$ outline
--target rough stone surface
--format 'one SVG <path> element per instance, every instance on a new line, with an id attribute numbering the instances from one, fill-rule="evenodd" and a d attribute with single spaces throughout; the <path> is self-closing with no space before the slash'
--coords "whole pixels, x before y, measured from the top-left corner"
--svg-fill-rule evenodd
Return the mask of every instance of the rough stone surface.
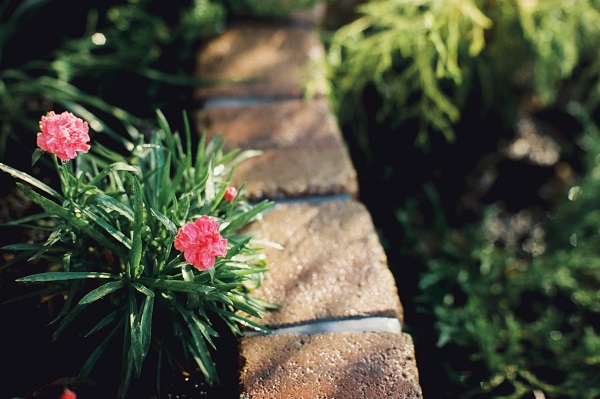
<path id="1" fill-rule="evenodd" d="M 358 197 L 358 186 L 356 172 L 336 121 L 324 99 L 305 100 L 295 99 L 271 103 L 234 107 L 220 107 L 203 109 L 194 114 L 198 131 L 207 133 L 208 138 L 220 133 L 225 141 L 225 150 L 240 149 L 262 150 L 263 154 L 245 161 L 237 166 L 232 182 L 238 186 L 245 183 L 246 196 L 252 200 L 264 198 L 291 198 L 310 195 L 347 194 L 354 198 Z"/>
<path id="2" fill-rule="evenodd" d="M 344 193 L 356 198 L 355 172 L 350 165 L 343 148 L 320 148 L 265 150 L 262 155 L 243 162 L 236 167 L 232 181 L 237 186 L 246 183 L 245 190 L 249 199 L 254 200 L 265 198 L 277 199 L 284 198 L 293 198 L 305 196 L 339 194 Z"/>
<path id="3" fill-rule="evenodd" d="M 269 336 L 245 337 L 240 339 L 239 349 L 240 365 L 240 399 L 276 399 L 280 398 L 293 399 L 372 399 L 395 398 L 422 398 L 412 339 L 407 333 L 334 333 L 332 334 L 300 335 L 285 334 Z"/>
<path id="4" fill-rule="evenodd" d="M 194 94 L 196 100 L 203 101 L 207 98 L 216 96 L 275 97 L 303 96 L 308 92 L 318 94 L 324 92 L 323 68 L 318 64 L 324 59 L 325 53 L 323 44 L 315 31 L 311 28 L 294 25 L 290 26 L 238 24 L 230 27 L 223 33 L 204 44 L 197 53 L 195 75 L 202 79 L 216 83 L 197 88 Z"/>
<path id="5" fill-rule="evenodd" d="M 199 111 L 196 116 L 197 128 L 198 132 L 205 132 L 211 137 L 219 133 L 223 134 L 226 139 L 225 149 L 244 148 L 260 149 L 287 148 L 341 147 L 345 145 L 339 128 L 326 99 L 317 99 L 311 100 L 293 99 L 291 100 L 235 107 L 226 107 L 206 108 Z"/>
<path id="6" fill-rule="evenodd" d="M 266 240 L 281 245 L 284 249 L 266 248 L 264 252 L 268 260 L 270 269 L 262 286 L 252 293 L 256 296 L 284 306 L 277 310 L 267 312 L 262 319 L 254 320 L 270 327 L 278 327 L 323 319 L 336 319 L 361 316 L 387 316 L 396 317 L 402 322 L 403 312 L 393 276 L 388 266 L 386 256 L 376 234 L 370 215 L 362 203 L 352 200 L 331 200 L 317 203 L 295 203 L 277 204 L 258 222 L 251 225 L 250 229 Z"/>

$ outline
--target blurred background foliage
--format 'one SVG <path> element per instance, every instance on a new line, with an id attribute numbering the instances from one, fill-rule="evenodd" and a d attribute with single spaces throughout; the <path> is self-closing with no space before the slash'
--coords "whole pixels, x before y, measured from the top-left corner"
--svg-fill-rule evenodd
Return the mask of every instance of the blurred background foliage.
<path id="1" fill-rule="evenodd" d="M 600 2 L 593 0 L 564 1 L 560 0 L 422 0 L 418 1 L 400 0 L 383 1 L 373 0 L 356 5 L 356 18 L 332 32 L 328 40 L 330 73 L 333 103 L 343 123 L 359 122 L 356 132 L 364 146 L 363 151 L 369 151 L 368 134 L 364 127 L 365 116 L 354 112 L 362 110 L 363 94 L 370 85 L 382 100 L 376 116 L 378 121 L 387 120 L 397 125 L 415 118 L 419 123 L 414 145 L 427 148 L 431 132 L 442 133 L 450 142 L 456 139 L 455 126 L 469 101 L 478 95 L 482 112 L 503 112 L 509 119 L 522 93 L 533 95 L 539 106 L 548 106 L 558 101 L 566 83 L 572 84 L 569 100 L 597 106 L 599 98 L 600 50 L 598 46 L 600 34 Z M 575 73 L 578 79 L 570 79 Z"/>
<path id="2" fill-rule="evenodd" d="M 65 0 L 5 0 L 0 7 L 0 159 L 7 157 L 6 147 L 18 145 L 28 151 L 35 142 L 35 136 L 21 133 L 36 131 L 40 113 L 52 108 L 60 108 L 71 111 L 92 123 L 92 131 L 105 133 L 120 142 L 153 118 L 154 109 L 160 108 L 168 116 L 175 111 L 175 120 L 180 119 L 181 108 L 194 107 L 191 94 L 194 87 L 212 83 L 192 77 L 196 50 L 202 41 L 221 32 L 230 20 L 247 17 L 269 19 L 282 18 L 297 10 L 305 9 L 315 4 L 317 0 L 287 1 L 229 0 L 186 0 L 175 2 L 163 0 L 99 0 L 88 2 Z"/>
<path id="3" fill-rule="evenodd" d="M 142 134 L 159 107 L 169 120 L 179 121 L 182 109 L 194 108 L 192 88 L 212 83 L 193 78 L 194 54 L 200 42 L 222 31 L 230 21 L 240 18 L 276 19 L 321 3 L 327 6 L 321 35 L 327 48 L 326 69 L 330 86 L 329 96 L 352 155 L 359 176 L 360 198 L 371 212 L 397 282 L 405 313 L 405 330 L 413 336 L 424 397 L 481 398 L 600 398 L 600 222 L 598 200 L 600 193 L 600 0 L 221 0 L 187 0 L 174 3 L 163 0 L 97 0 L 89 2 L 61 0 L 7 0 L 0 5 L 0 160 L 13 166 L 28 165 L 39 117 L 50 109 L 70 111 L 90 121 L 92 130 L 126 146 L 131 135 Z M 3 194 L 12 187 L 3 184 Z"/>
<path id="4" fill-rule="evenodd" d="M 329 94 L 358 171 L 361 198 L 372 214 L 393 271 L 405 311 L 404 329 L 413 336 L 424 397 L 466 398 L 600 398 L 600 225 L 598 199 L 600 195 L 600 2 L 595 0 L 375 0 L 354 2 L 352 18 L 322 34 L 328 49 Z"/>

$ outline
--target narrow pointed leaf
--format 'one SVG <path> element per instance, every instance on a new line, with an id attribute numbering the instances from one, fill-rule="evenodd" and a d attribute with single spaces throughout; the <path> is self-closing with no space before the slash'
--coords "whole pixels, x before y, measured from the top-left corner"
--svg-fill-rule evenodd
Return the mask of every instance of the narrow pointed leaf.
<path id="1" fill-rule="evenodd" d="M 131 282 L 134 288 L 141 293 L 149 297 L 153 297 L 155 296 L 154 292 L 145 286 L 135 281 L 133 281 Z"/>
<path id="2" fill-rule="evenodd" d="M 131 270 L 129 275 L 136 278 L 140 276 L 142 272 L 142 268 L 140 264 L 143 250 L 141 233 L 143 224 L 143 193 L 139 182 L 135 177 L 133 180 L 133 197 L 134 221 L 132 226 L 133 234 L 133 240 L 129 263 Z"/>
<path id="3" fill-rule="evenodd" d="M 134 217 L 132 209 L 126 205 L 112 197 L 104 194 L 94 194 L 88 197 L 87 202 L 91 204 L 95 204 L 98 208 L 103 209 L 106 213 L 115 212 L 124 217 L 130 221 L 133 221 Z"/>
<path id="4" fill-rule="evenodd" d="M 161 289 L 174 291 L 179 292 L 187 292 L 191 293 L 195 292 L 202 293 L 207 293 L 214 290 L 214 288 L 210 286 L 202 285 L 191 282 L 184 281 L 178 280 L 155 280 L 149 282 L 145 285 L 150 285 L 157 288 Z"/>
<path id="5" fill-rule="evenodd" d="M 14 177 L 19 179 L 45 192 L 58 199 L 62 199 L 62 196 L 56 191 L 49 186 L 35 178 L 27 174 L 2 163 L 0 163 L 0 169 L 8 173 Z"/>
<path id="6" fill-rule="evenodd" d="M 254 206 L 251 210 L 250 210 L 240 215 L 236 218 L 232 220 L 230 224 L 225 227 L 221 233 L 225 234 L 237 231 L 239 229 L 247 224 L 256 216 L 265 210 L 272 206 L 273 202 L 265 200 Z"/>
<path id="7" fill-rule="evenodd" d="M 86 305 L 104 297 L 105 296 L 125 286 L 126 282 L 123 280 L 118 280 L 120 281 L 115 281 L 107 283 L 97 288 L 90 292 L 86 295 L 79 301 L 79 305 Z"/>
<path id="8" fill-rule="evenodd" d="M 58 281 L 80 279 L 115 279 L 119 276 L 108 273 L 94 272 L 47 272 L 26 276 L 15 280 L 21 282 L 41 282 Z"/>
<path id="9" fill-rule="evenodd" d="M 54 215 L 61 218 L 74 227 L 79 229 L 91 238 L 95 240 L 100 244 L 111 250 L 112 252 L 119 253 L 121 252 L 119 247 L 115 245 L 102 234 L 98 231 L 87 221 L 81 218 L 79 218 L 69 211 L 61 206 L 51 201 L 25 186 L 19 185 L 32 200 L 46 210 L 50 214 Z"/>
<path id="10" fill-rule="evenodd" d="M 177 228 L 175 224 L 165 216 L 156 210 L 152 208 L 150 210 L 153 215 L 163 224 L 172 235 L 176 235 L 177 233 Z"/>

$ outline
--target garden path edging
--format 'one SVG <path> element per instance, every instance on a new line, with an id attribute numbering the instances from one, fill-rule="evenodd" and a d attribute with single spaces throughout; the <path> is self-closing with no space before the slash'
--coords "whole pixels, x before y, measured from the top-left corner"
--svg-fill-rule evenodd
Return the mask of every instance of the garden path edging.
<path id="1" fill-rule="evenodd" d="M 245 184 L 245 193 L 250 200 L 272 199 L 276 205 L 248 230 L 265 235 L 265 239 L 283 245 L 283 250 L 265 248 L 270 270 L 262 286 L 253 293 L 258 297 L 284 306 L 279 310 L 269 312 L 259 321 L 275 332 L 267 335 L 248 333 L 239 339 L 239 392 L 242 399 L 276 398 L 422 398 L 412 338 L 402 331 L 403 311 L 395 283 L 369 213 L 359 200 L 356 174 L 337 123 L 320 89 L 308 100 L 305 86 L 307 71 L 319 82 L 314 65 L 325 52 L 313 25 L 249 23 L 233 25 L 198 50 L 196 74 L 204 79 L 248 79 L 247 83 L 224 83 L 197 90 L 196 98 L 202 106 L 194 116 L 197 129 L 210 137 L 220 133 L 225 141 L 225 150 L 235 148 L 261 150 L 263 155 L 247 160 L 238 166 L 233 177 L 233 184 Z"/>

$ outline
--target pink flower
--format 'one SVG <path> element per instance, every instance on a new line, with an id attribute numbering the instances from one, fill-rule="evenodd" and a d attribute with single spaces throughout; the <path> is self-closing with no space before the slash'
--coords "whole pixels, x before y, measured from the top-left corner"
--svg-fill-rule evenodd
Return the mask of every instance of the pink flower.
<path id="1" fill-rule="evenodd" d="M 52 153 L 56 155 L 63 161 L 67 161 L 76 158 L 76 151 L 86 152 L 91 148 L 87 143 L 90 139 L 88 132 L 88 123 L 66 111 L 58 115 L 51 110 L 47 115 L 42 117 L 39 124 L 42 133 L 37 135 L 37 145 L 44 151 Z"/>
<path id="2" fill-rule="evenodd" d="M 231 186 L 228 186 L 226 190 L 224 195 L 224 199 L 228 201 L 232 201 L 236 196 L 237 194 L 237 190 L 235 187 Z"/>
<path id="3" fill-rule="evenodd" d="M 184 252 L 184 256 L 185 260 L 200 270 L 206 270 L 214 266 L 216 256 L 225 256 L 227 252 L 227 239 L 223 238 L 218 231 L 219 224 L 205 214 L 194 221 L 186 224 L 178 230 L 178 234 L 175 238 L 174 245 L 176 249 Z"/>
<path id="4" fill-rule="evenodd" d="M 62 393 L 59 398 L 60 399 L 76 399 L 77 397 L 75 393 L 76 392 L 71 391 L 69 388 L 65 387 Z"/>

